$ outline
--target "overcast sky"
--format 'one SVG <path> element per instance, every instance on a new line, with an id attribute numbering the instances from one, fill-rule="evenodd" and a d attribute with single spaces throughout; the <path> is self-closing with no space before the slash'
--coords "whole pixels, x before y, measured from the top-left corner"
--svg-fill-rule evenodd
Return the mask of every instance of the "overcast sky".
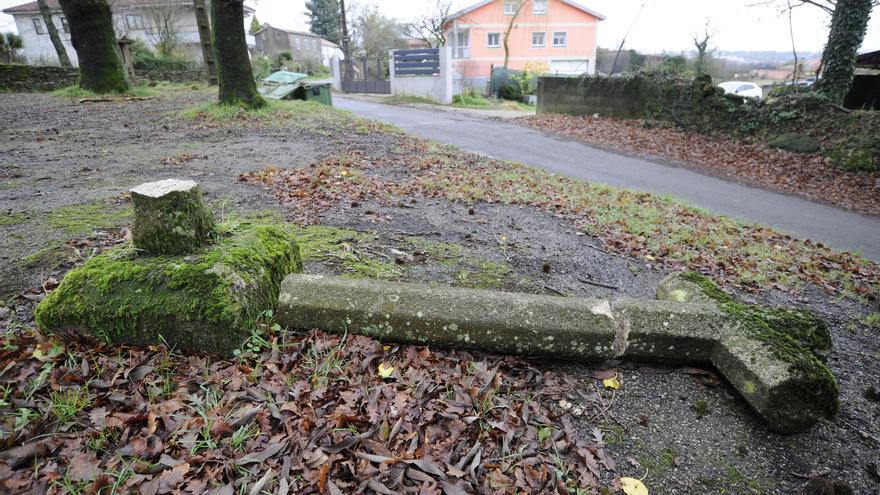
<path id="1" fill-rule="evenodd" d="M 625 46 L 649 53 L 674 52 L 692 49 L 692 35 L 702 30 L 707 18 L 714 33 L 712 45 L 720 50 L 787 51 L 791 49 L 788 16 L 780 14 L 778 8 L 763 6 L 749 6 L 764 0 L 645 0 L 646 5 L 629 35 Z M 579 0 L 582 4 L 605 15 L 607 19 L 599 26 L 599 45 L 603 47 L 616 47 L 636 18 L 643 0 Z M 795 9 L 794 22 L 795 41 L 799 51 L 821 51 L 827 34 L 828 15 L 819 9 L 807 6 Z M 304 0 L 250 0 L 256 7 L 259 21 L 290 29 L 307 29 Z M 348 0 L 354 3 L 375 5 L 386 15 L 405 21 L 427 11 L 434 0 Z M 880 50 L 880 13 L 875 12 L 861 51 Z M 0 14 L 0 31 L 14 30 L 15 26 L 10 16 Z M 0 9 L 24 3 L 22 0 L 0 0 Z M 478 0 L 454 0 L 456 9 L 467 6 Z"/>

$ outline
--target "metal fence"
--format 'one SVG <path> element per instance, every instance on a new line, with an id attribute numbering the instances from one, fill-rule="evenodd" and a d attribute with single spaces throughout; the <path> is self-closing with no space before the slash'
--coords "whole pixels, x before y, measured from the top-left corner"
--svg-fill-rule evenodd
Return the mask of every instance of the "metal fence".
<path id="1" fill-rule="evenodd" d="M 394 50 L 394 76 L 413 75 L 433 76 L 440 73 L 440 58 L 439 49 L 434 49 L 426 49 Z"/>
<path id="2" fill-rule="evenodd" d="M 389 80 L 344 80 L 341 81 L 342 91 L 346 93 L 361 93 L 384 94 L 391 94 L 391 84 Z"/>

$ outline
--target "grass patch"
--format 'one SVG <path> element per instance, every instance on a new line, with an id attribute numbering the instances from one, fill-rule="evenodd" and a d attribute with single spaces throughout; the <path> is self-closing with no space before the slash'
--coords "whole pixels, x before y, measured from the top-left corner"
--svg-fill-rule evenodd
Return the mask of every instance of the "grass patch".
<path id="1" fill-rule="evenodd" d="M 868 327 L 874 329 L 880 329 L 880 313 L 874 313 L 867 315 L 863 320 L 862 318 L 862 323 Z"/>
<path id="2" fill-rule="evenodd" d="M 377 235 L 334 227 L 321 225 L 302 227 L 290 227 L 291 231 L 296 238 L 300 246 L 303 262 L 319 261 L 336 266 L 345 275 L 361 278 L 398 279 L 402 274 L 401 269 L 391 260 L 387 260 L 374 255 L 361 246 L 376 240 Z"/>
<path id="3" fill-rule="evenodd" d="M 91 399 L 87 387 L 71 389 L 61 392 L 55 392 L 50 395 L 50 409 L 52 413 L 61 424 L 67 424 L 75 420 L 78 413 L 82 411 L 91 405 Z"/>
<path id="4" fill-rule="evenodd" d="M 50 266 L 54 266 L 67 259 L 71 255 L 60 241 L 49 241 L 47 246 L 42 248 L 27 255 L 21 260 L 21 265 L 27 268 L 31 268 L 42 265 Z"/>
<path id="5" fill-rule="evenodd" d="M 452 106 L 459 108 L 480 109 L 502 110 L 523 111 L 532 113 L 536 113 L 536 107 L 519 101 L 515 101 L 491 98 L 486 98 L 479 95 L 454 95 Z"/>
<path id="6" fill-rule="evenodd" d="M 152 88 L 144 86 L 133 86 L 128 92 L 122 93 L 99 94 L 89 90 L 85 90 L 76 85 L 72 85 L 67 87 L 52 91 L 50 94 L 56 97 L 77 100 L 85 98 L 108 98 L 116 100 L 121 100 L 128 97 L 144 97 L 155 96 L 158 94 Z"/>
<path id="7" fill-rule="evenodd" d="M 24 223 L 30 219 L 30 214 L 26 212 L 20 212 L 18 213 L 5 213 L 2 215 L 0 215 L 0 227 L 7 227 L 16 225 Z"/>
<path id="8" fill-rule="evenodd" d="M 312 101 L 292 100 L 267 100 L 267 105 L 258 109 L 249 109 L 234 105 L 223 105 L 213 102 L 202 103 L 186 109 L 178 114 L 181 118 L 198 122 L 208 126 L 265 125 L 276 127 L 293 127 L 328 137 L 337 137 L 342 132 L 352 132 L 365 135 L 376 133 L 392 133 L 401 132 L 393 126 L 378 122 L 355 117 L 351 113 Z"/>
<path id="9" fill-rule="evenodd" d="M 68 235 L 74 235 L 89 234 L 96 228 L 117 227 L 130 223 L 132 216 L 132 207 L 106 203 L 102 201 L 94 202 L 68 206 L 59 208 L 48 213 L 45 218 L 45 222 L 51 227 L 61 231 Z"/>
<path id="10" fill-rule="evenodd" d="M 854 297 L 880 297 L 880 266 L 855 253 L 840 252 L 808 241 L 795 239 L 768 228 L 715 215 L 670 198 L 578 180 L 515 163 L 473 158 L 447 148 L 429 148 L 422 161 L 431 164 L 430 173 L 416 175 L 411 183 L 400 188 L 399 193 L 438 197 L 464 204 L 479 202 L 532 206 L 571 217 L 578 229 L 604 240 L 606 249 L 655 262 L 659 260 L 670 269 L 688 267 L 705 270 L 712 266 L 722 282 L 734 283 L 753 289 L 773 287 L 796 288 L 808 282 Z"/>
<path id="11" fill-rule="evenodd" d="M 417 96 L 401 95 L 384 97 L 381 101 L 385 103 L 395 105 L 418 104 L 422 104 L 439 105 L 439 103 L 429 98 Z"/>

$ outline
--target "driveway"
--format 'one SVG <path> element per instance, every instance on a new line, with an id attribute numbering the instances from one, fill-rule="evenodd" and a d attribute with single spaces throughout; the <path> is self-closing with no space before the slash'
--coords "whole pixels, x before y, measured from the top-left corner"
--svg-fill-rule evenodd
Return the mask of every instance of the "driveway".
<path id="1" fill-rule="evenodd" d="M 759 188 L 747 186 L 710 176 L 672 163 L 638 158 L 594 148 L 578 141 L 557 137 L 519 125 L 457 112 L 445 112 L 432 109 L 395 106 L 334 95 L 335 106 L 351 111 L 360 116 L 393 124 L 413 134 L 456 146 L 464 150 L 504 160 L 512 160 L 561 174 L 620 187 L 674 196 L 690 204 L 740 220 L 766 225 L 800 238 L 806 238 L 842 249 L 862 252 L 869 259 L 880 262 L 880 218 L 873 217 Z"/>

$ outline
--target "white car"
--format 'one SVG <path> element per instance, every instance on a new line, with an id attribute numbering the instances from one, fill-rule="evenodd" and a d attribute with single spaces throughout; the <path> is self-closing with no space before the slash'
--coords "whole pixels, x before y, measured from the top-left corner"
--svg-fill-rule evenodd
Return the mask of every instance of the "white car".
<path id="1" fill-rule="evenodd" d="M 730 81 L 721 83 L 718 86 L 722 88 L 727 94 L 733 94 L 745 97 L 761 99 L 763 98 L 763 93 L 762 88 L 751 82 Z"/>

